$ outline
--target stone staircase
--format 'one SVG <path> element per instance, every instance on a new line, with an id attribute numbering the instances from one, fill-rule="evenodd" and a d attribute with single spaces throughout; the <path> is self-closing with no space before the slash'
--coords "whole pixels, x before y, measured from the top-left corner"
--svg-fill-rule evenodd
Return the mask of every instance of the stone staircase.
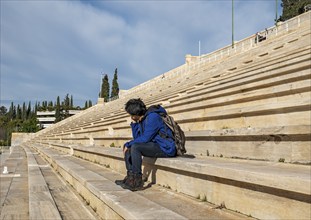
<path id="1" fill-rule="evenodd" d="M 247 50 L 234 51 L 223 54 L 220 50 L 217 60 L 207 56 L 190 62 L 130 90 L 118 99 L 107 103 L 100 103 L 95 106 L 39 132 L 29 141 L 22 145 L 26 151 L 36 152 L 58 172 L 84 199 L 100 218 L 147 219 L 233 219 L 248 218 L 271 219 L 311 219 L 311 213 L 311 125 L 311 71 L 310 11 L 270 30 L 272 34 L 266 40 L 255 44 L 253 36 L 236 45 L 250 45 Z M 131 138 L 130 119 L 123 109 L 127 99 L 141 97 L 147 105 L 162 104 L 186 132 L 188 154 L 184 157 L 164 159 L 143 158 L 143 173 L 147 181 L 145 190 L 137 192 L 130 192 L 114 184 L 115 179 L 121 179 L 125 173 L 125 167 L 120 147 Z"/>
<path id="2" fill-rule="evenodd" d="M 298 215 L 303 219 L 307 217 L 310 213 L 310 167 L 306 166 L 276 162 L 241 160 L 217 157 L 199 158 L 176 157 L 178 158 L 161 159 L 144 158 L 144 162 L 143 174 L 150 184 L 155 184 L 182 194 L 188 195 L 201 201 L 207 201 L 218 206 L 223 206 L 230 210 L 237 211 L 253 217 L 265 219 L 267 218 L 296 219 Z M 67 163 L 68 155 L 101 165 L 103 170 L 105 166 L 112 173 L 122 173 L 125 175 L 122 153 L 119 149 L 68 145 L 64 144 L 50 144 L 37 144 L 35 148 L 43 155 L 66 180 L 72 184 L 72 178 L 76 178 L 78 182 L 83 181 L 77 177 L 68 177 L 68 173 L 77 172 L 69 167 L 61 168 L 63 165 L 53 159 L 58 156 L 59 152 L 67 156 L 64 163 Z M 279 212 L 283 209 L 287 209 L 288 205 L 292 208 L 286 212 Z M 46 151 L 51 151 L 52 148 L 56 153 L 52 154 Z M 93 180 L 87 177 L 83 182 Z M 77 167 L 75 164 L 71 167 Z M 193 219 L 198 218 L 193 216 Z"/>
<path id="3" fill-rule="evenodd" d="M 116 179 L 124 178 L 120 174 L 98 164 L 94 163 L 74 157 L 70 154 L 62 153 L 51 148 L 46 148 L 42 146 L 37 146 L 38 152 L 35 151 L 33 146 L 29 148 L 25 143 L 21 146 L 16 146 L 11 148 L 12 151 L 2 164 L 9 166 L 9 174 L 1 175 L 1 212 L 0 219 L 121 219 L 253 219 L 246 216 L 206 202 L 206 200 L 198 200 L 175 192 L 169 189 L 146 183 L 143 191 L 133 192 L 124 189 L 114 183 Z M 59 174 L 63 179 L 58 178 Z"/>

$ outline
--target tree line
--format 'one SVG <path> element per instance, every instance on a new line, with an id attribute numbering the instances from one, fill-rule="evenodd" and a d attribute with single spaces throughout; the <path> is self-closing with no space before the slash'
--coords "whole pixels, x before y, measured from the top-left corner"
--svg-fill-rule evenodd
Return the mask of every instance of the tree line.
<path id="1" fill-rule="evenodd" d="M 9 146 L 11 143 L 11 136 L 12 132 L 24 132 L 28 133 L 35 132 L 39 131 L 41 129 L 38 122 L 37 117 L 37 111 L 55 111 L 55 122 L 58 122 L 70 116 L 69 114 L 69 110 L 83 110 L 88 108 L 92 106 L 92 101 L 90 100 L 85 102 L 84 109 L 79 106 L 74 106 L 73 101 L 73 96 L 68 94 L 67 94 L 61 102 L 59 96 L 57 97 L 56 102 L 50 101 L 36 102 L 33 108 L 30 101 L 27 105 L 25 102 L 21 105 L 16 105 L 12 102 L 8 110 L 5 106 L 0 106 L 0 146 Z"/>
<path id="2" fill-rule="evenodd" d="M 39 130 L 39 129 L 36 116 L 36 108 L 32 108 L 30 101 L 28 105 L 24 102 L 22 106 L 18 105 L 17 106 L 13 104 L 13 101 L 10 106 L 9 110 L 4 106 L 0 106 L 0 146 L 9 146 L 11 143 L 11 136 L 12 132 L 35 132 Z"/>
<path id="3" fill-rule="evenodd" d="M 69 110 L 84 110 L 93 106 L 91 100 L 86 101 L 84 107 L 82 108 L 79 106 L 74 106 L 73 101 L 74 100 L 72 95 L 67 94 L 61 102 L 59 95 L 55 102 L 49 101 L 36 102 L 32 108 L 30 101 L 27 105 L 24 101 L 23 105 L 16 105 L 12 102 L 9 109 L 4 106 L 0 106 L 0 146 L 10 146 L 11 140 L 12 132 L 23 132 L 27 133 L 36 132 L 40 130 L 41 128 L 37 119 L 37 111 L 55 111 L 55 123 L 60 121 L 66 118 L 70 117 Z M 104 98 L 104 101 L 107 102 L 112 99 L 118 98 L 119 90 L 117 71 L 116 67 L 113 79 L 111 93 L 107 74 L 103 77 L 102 81 L 101 90 L 99 94 L 99 98 Z"/>

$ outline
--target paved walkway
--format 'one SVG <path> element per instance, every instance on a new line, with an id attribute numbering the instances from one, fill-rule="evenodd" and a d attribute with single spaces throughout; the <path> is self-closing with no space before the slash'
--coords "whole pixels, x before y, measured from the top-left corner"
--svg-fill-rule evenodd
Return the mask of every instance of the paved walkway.
<path id="1" fill-rule="evenodd" d="M 0 219 L 14 219 L 25 220 L 29 219 L 29 202 L 28 167 L 26 154 L 23 148 L 14 146 L 12 154 L 8 151 L 1 155 L 1 171 L 0 178 L 1 196 Z M 35 152 L 34 155 L 43 176 L 49 188 L 49 190 L 57 206 L 59 212 L 62 219 L 99 219 L 94 211 L 89 208 L 78 194 L 77 196 L 72 188 L 62 180 L 59 177 L 47 163 Z M 4 165 L 8 167 L 9 174 L 3 174 Z"/>
<path id="2" fill-rule="evenodd" d="M 28 171 L 27 160 L 25 152 L 21 147 L 15 147 L 11 155 L 9 152 L 5 152 L 5 154 L 1 156 L 1 171 L 0 175 L 1 191 L 1 201 L 0 213 L 1 211 L 0 219 L 29 219 L 29 202 L 28 179 Z M 7 166 L 9 174 L 3 174 L 3 166 Z"/>

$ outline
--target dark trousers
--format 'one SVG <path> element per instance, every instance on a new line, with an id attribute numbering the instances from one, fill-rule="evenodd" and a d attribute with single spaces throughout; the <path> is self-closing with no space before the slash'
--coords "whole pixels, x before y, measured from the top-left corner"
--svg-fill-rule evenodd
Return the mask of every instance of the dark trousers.
<path id="1" fill-rule="evenodd" d="M 127 171 L 132 173 L 141 175 L 142 173 L 142 156 L 152 157 L 154 158 L 167 157 L 167 155 L 162 151 L 160 147 L 157 143 L 149 142 L 147 143 L 141 143 L 133 144 L 129 150 L 125 152 L 125 162 Z"/>

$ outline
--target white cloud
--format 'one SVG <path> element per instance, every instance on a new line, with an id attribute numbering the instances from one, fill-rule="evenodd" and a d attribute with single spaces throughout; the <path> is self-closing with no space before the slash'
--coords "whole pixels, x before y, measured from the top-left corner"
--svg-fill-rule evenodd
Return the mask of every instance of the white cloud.
<path id="1" fill-rule="evenodd" d="M 194 55 L 198 55 L 198 41 L 201 40 L 201 53 L 208 53 L 227 45 L 231 43 L 231 1 L 92 1 L 1 1 L 1 100 L 55 100 L 57 96 L 63 97 L 68 93 L 73 95 L 74 99 L 85 100 L 90 99 L 96 102 L 101 72 L 109 73 L 109 80 L 112 80 L 114 69 L 118 67 L 120 89 L 127 89 L 183 64 L 185 55 L 189 53 Z M 239 40 L 267 27 L 272 26 L 275 12 L 273 7 L 274 1 L 241 1 L 235 2 L 235 39 Z"/>

